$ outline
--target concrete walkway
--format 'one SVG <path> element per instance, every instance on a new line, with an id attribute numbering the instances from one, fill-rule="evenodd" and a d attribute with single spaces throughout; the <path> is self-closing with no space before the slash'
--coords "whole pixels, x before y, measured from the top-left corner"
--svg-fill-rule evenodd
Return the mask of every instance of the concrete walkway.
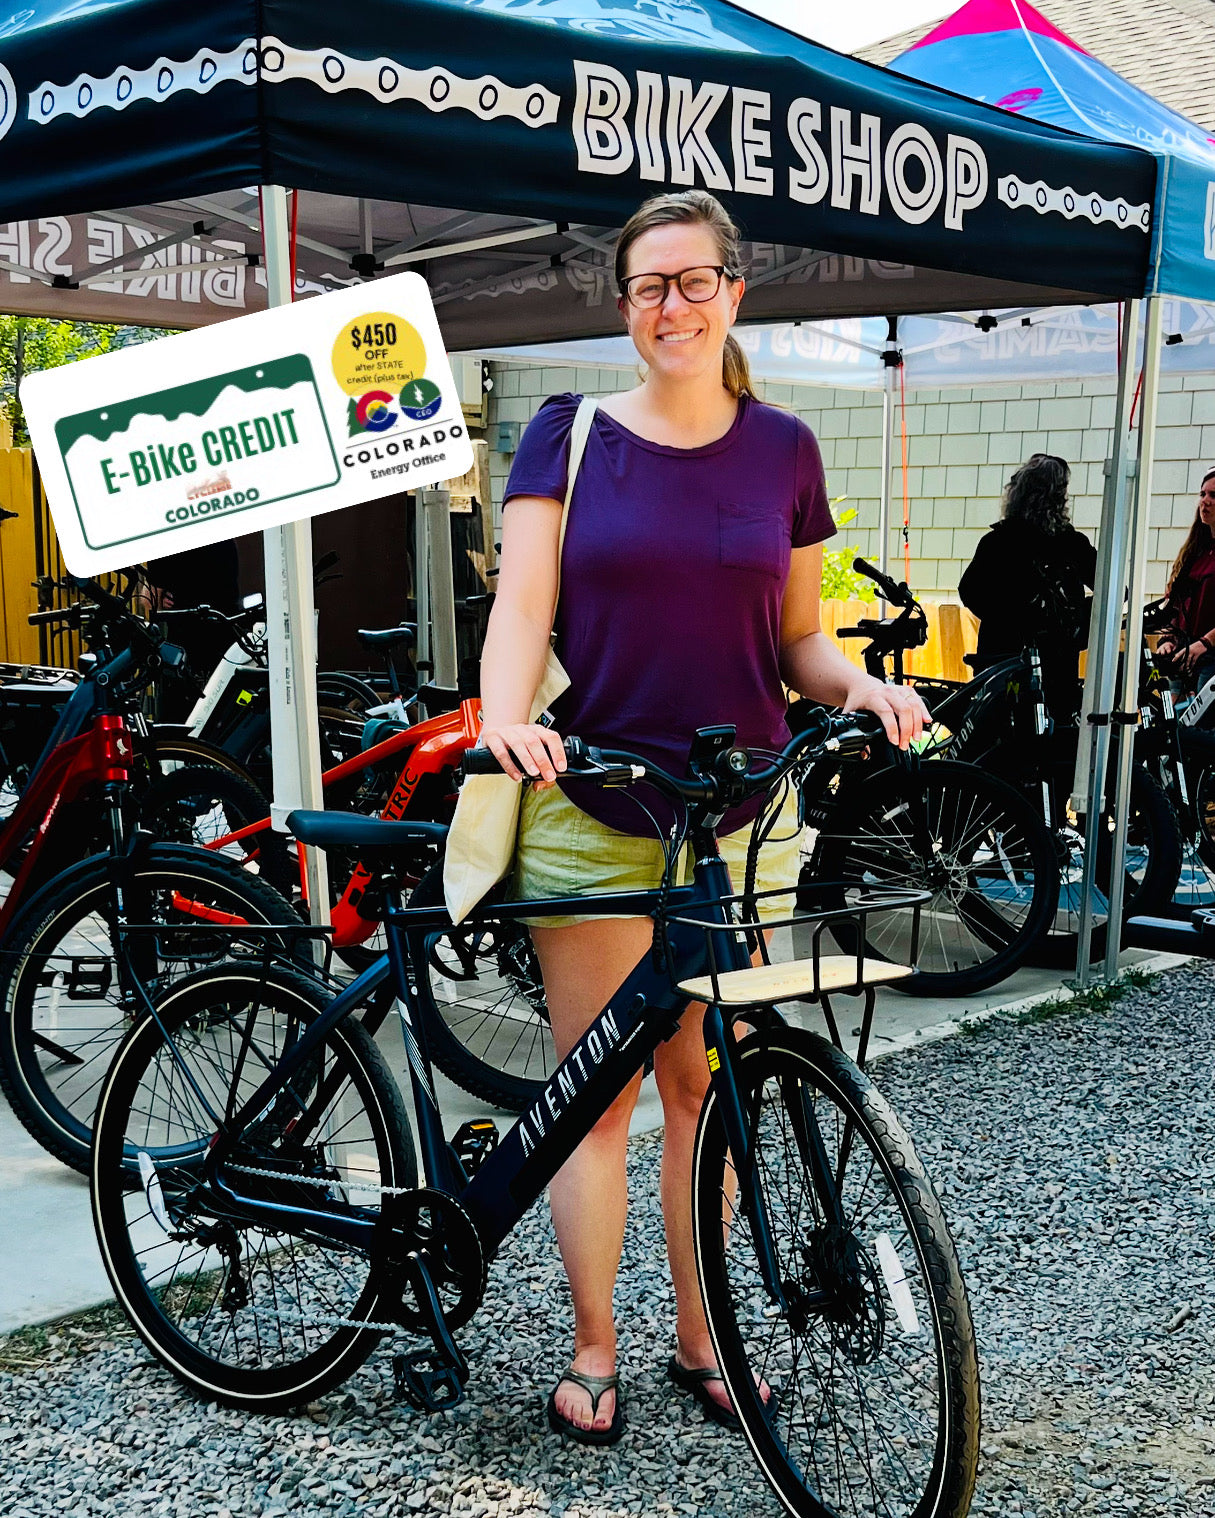
<path id="1" fill-rule="evenodd" d="M 27 1133 L 0 1098 L 0 1333 L 48 1321 L 111 1299 L 92 1230 L 87 1181 L 47 1155 Z M 879 993 L 870 1058 L 876 1059 L 922 1040 L 950 1036 L 962 1020 L 1020 1008 L 1061 994 L 1063 977 L 1057 972 L 1023 970 L 987 993 L 956 999 L 918 999 L 887 990 Z M 439 1096 L 449 1134 L 468 1117 L 485 1115 L 486 1108 L 438 1076 Z M 661 1111 L 652 1079 L 647 1080 L 633 1122 L 634 1133 L 660 1127 Z M 381 1044 L 399 1078 L 405 1066 L 396 1019 L 392 1019 L 381 1033 Z M 1122 963 L 1154 971 L 1184 962 L 1180 956 L 1127 951 Z M 848 1017 L 861 1003 L 840 1000 L 837 1004 L 845 1040 L 855 1046 L 855 1015 Z M 821 1018 L 813 1007 L 791 1009 L 805 1025 L 823 1031 Z M 503 1131 L 512 1120 L 508 1117 L 498 1122 Z"/>

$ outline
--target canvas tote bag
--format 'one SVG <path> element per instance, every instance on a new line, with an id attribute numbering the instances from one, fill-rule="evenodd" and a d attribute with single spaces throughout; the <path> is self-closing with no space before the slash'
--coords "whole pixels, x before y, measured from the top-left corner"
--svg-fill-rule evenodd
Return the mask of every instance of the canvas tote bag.
<path id="1" fill-rule="evenodd" d="M 475 775 L 464 778 L 446 845 L 443 876 L 445 903 L 453 922 L 459 923 L 509 870 L 513 861 L 521 802 L 521 784 L 504 775 Z M 558 597 L 560 592 L 560 567 L 572 494 L 597 406 L 595 398 L 582 398 L 571 429 L 567 486 L 563 505 L 558 554 Z M 530 713 L 532 723 L 570 685 L 570 679 L 550 644 L 542 676 Z"/>

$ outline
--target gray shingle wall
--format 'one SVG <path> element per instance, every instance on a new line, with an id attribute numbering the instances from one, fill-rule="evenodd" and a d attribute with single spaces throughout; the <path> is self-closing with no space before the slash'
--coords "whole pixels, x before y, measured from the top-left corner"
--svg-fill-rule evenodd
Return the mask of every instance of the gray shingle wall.
<path id="1" fill-rule="evenodd" d="M 976 387 L 972 389 L 910 392 L 906 409 L 913 587 L 932 597 L 951 596 L 980 536 L 998 515 L 1001 491 L 1012 469 L 1031 453 L 1044 450 L 1065 456 L 1072 465 L 1072 514 L 1076 525 L 1095 537 L 1101 509 L 1104 460 L 1109 450 L 1114 401 L 1112 380 Z M 1162 592 L 1167 571 L 1193 517 L 1199 478 L 1215 461 L 1215 375 L 1186 379 L 1166 377 L 1162 383 L 1149 545 L 1149 590 Z M 880 469 L 881 398 L 878 394 L 770 384 L 764 398 L 798 411 L 820 439 L 830 495 L 858 512 L 836 542 L 876 556 Z M 525 425 L 547 395 L 569 390 L 602 395 L 634 385 L 635 374 L 601 369 L 493 364 L 488 436 L 493 449 L 500 420 Z M 490 451 L 495 500 L 500 502 L 510 465 L 509 454 Z M 902 486 L 897 469 L 892 517 L 902 522 Z M 894 535 L 891 556 L 901 563 L 901 538 Z"/>

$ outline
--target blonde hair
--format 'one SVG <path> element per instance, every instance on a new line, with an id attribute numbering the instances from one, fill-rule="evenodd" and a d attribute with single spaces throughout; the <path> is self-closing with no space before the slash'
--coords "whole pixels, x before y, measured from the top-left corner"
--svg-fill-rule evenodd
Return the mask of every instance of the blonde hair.
<path id="1" fill-rule="evenodd" d="M 740 232 L 722 205 L 713 195 L 701 190 L 690 190 L 655 196 L 643 203 L 622 228 L 615 245 L 615 276 L 618 289 L 622 289 L 630 247 L 644 234 L 658 227 L 672 225 L 701 225 L 708 228 L 716 241 L 719 262 L 724 266 L 727 279 L 736 280 L 741 277 Z M 747 358 L 736 338 L 730 333 L 726 338 L 723 351 L 723 384 L 732 397 L 757 399 Z"/>

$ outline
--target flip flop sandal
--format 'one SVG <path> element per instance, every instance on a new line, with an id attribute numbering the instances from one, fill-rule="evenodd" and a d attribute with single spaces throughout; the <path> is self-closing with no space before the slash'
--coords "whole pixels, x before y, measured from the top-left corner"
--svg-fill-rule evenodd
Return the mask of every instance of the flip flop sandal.
<path id="1" fill-rule="evenodd" d="M 593 1376 L 577 1372 L 571 1366 L 560 1378 L 548 1400 L 547 1409 L 548 1422 L 554 1432 L 580 1443 L 595 1446 L 613 1445 L 621 1438 L 624 1428 L 623 1402 L 619 1391 L 617 1375 Z M 616 1390 L 616 1404 L 612 1421 L 606 1429 L 583 1428 L 563 1416 L 557 1408 L 555 1394 L 562 1381 L 571 1382 L 586 1391 L 591 1400 L 591 1413 L 594 1418 L 603 1395 L 610 1390 Z"/>
<path id="2" fill-rule="evenodd" d="M 720 1405 L 708 1392 L 707 1383 L 714 1381 L 725 1383 L 720 1371 L 714 1368 L 696 1369 L 683 1367 L 673 1355 L 667 1365 L 668 1376 L 674 1384 L 691 1395 L 696 1403 L 701 1407 L 706 1420 L 713 1421 L 726 1428 L 736 1430 L 741 1428 L 740 1420 L 735 1412 Z"/>

